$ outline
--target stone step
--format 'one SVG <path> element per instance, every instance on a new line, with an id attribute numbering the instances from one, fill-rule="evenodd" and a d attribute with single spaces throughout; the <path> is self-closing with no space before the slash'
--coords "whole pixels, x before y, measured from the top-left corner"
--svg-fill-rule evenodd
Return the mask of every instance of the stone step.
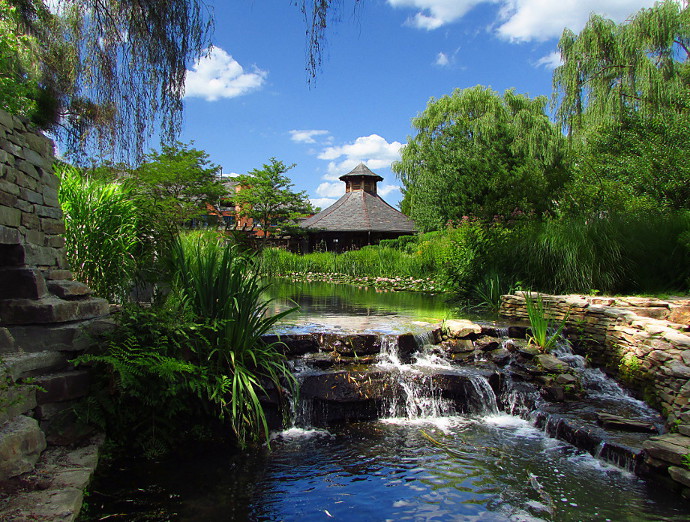
<path id="1" fill-rule="evenodd" d="M 97 436 L 88 441 L 85 445 L 75 448 L 50 448 L 44 452 L 36 466 L 35 470 L 21 477 L 23 486 L 19 492 L 0 504 L 0 521 L 22 521 L 37 520 L 49 522 L 56 521 L 66 522 L 75 520 L 82 506 L 83 492 L 88 485 L 98 462 L 98 451 L 104 440 L 102 436 Z"/>
<path id="2" fill-rule="evenodd" d="M 3 355 L 2 359 L 6 370 L 15 382 L 22 378 L 31 377 L 38 375 L 63 369 L 67 366 L 67 359 L 64 353 L 56 351 L 43 351 L 32 353 L 19 353 Z"/>
<path id="3" fill-rule="evenodd" d="M 16 325 L 62 323 L 100 317 L 108 315 L 110 310 L 108 301 L 101 298 L 91 298 L 75 301 L 69 301 L 54 297 L 49 297 L 38 300 L 26 299 L 16 299 L 0 300 L 0 315 L 3 319 L 4 325 Z"/>
<path id="4" fill-rule="evenodd" d="M 75 370 L 71 371 L 56 373 L 37 377 L 33 382 L 43 390 L 37 391 L 37 402 L 39 405 L 70 400 L 85 396 L 88 392 L 90 381 L 89 371 L 85 370 Z"/>
<path id="5" fill-rule="evenodd" d="M 81 298 L 85 296 L 90 296 L 93 292 L 88 286 L 81 282 L 68 280 L 52 280 L 47 283 L 48 290 L 53 294 L 63 299 L 69 300 Z"/>
<path id="6" fill-rule="evenodd" d="M 664 435 L 652 437 L 644 443 L 643 448 L 650 457 L 677 466 L 683 466 L 683 460 L 684 456 L 690 453 L 690 438 L 681 434 L 666 434 Z"/>
<path id="7" fill-rule="evenodd" d="M 115 326 L 114 320 L 109 318 L 99 318 L 81 322 L 52 325 L 30 326 L 18 325 L 6 327 L 14 340 L 11 350 L 19 350 L 26 352 L 57 351 L 73 352 L 86 350 L 94 344 L 94 338 L 111 329 Z M 4 350 L 0 344 L 0 354 L 10 350 Z"/>
<path id="8" fill-rule="evenodd" d="M 0 299 L 39 299 L 45 297 L 48 293 L 46 282 L 40 269 L 11 267 L 6 268 L 0 268 L 0 288 L 2 288 L 2 293 Z"/>

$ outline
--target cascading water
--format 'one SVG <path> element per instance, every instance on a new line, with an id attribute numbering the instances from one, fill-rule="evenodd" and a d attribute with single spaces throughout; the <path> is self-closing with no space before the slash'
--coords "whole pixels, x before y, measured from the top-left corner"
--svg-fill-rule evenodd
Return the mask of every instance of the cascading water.
<path id="1" fill-rule="evenodd" d="M 426 419 L 449 416 L 456 413 L 452 401 L 443 398 L 439 389 L 435 386 L 432 378 L 434 370 L 449 368 L 448 362 L 436 354 L 421 352 L 413 353 L 413 362 L 406 364 L 402 362 L 396 336 L 383 336 L 381 344 L 381 349 L 376 366 L 387 371 L 391 388 L 395 392 L 384 402 L 382 417 L 395 418 L 403 417 L 412 420 Z M 414 336 L 419 346 L 423 346 L 434 338 L 429 334 Z"/>

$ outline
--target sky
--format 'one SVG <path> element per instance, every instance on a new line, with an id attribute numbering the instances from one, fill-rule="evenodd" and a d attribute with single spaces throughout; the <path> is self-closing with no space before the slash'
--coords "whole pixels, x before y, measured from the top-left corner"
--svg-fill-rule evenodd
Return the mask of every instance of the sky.
<path id="1" fill-rule="evenodd" d="M 579 32 L 592 11 L 622 22 L 639 9 L 653 5 L 654 0 L 346 0 L 340 0 L 339 18 L 328 25 L 322 67 L 311 83 L 306 70 L 306 21 L 296 0 L 207 0 L 215 20 L 213 47 L 206 57 L 189 66 L 186 84 L 184 122 L 180 140 L 208 153 L 210 161 L 222 167 L 223 174 L 243 174 L 270 162 L 271 157 L 296 166 L 287 172 L 296 191 L 306 191 L 313 204 L 324 209 L 344 194 L 344 184 L 338 178 L 362 162 L 385 179 L 379 185 L 379 195 L 396 208 L 401 198 L 400 183 L 389 166 L 400 157 L 400 149 L 415 133 L 410 120 L 423 111 L 430 99 L 452 94 L 453 90 L 483 85 L 501 93 L 510 88 L 531 96 L 552 96 L 552 70 L 560 63 L 556 45 L 564 27 Z"/>

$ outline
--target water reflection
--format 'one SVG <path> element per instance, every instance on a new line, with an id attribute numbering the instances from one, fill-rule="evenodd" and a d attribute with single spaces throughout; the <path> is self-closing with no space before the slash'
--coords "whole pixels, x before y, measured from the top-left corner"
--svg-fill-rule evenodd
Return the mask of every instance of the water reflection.
<path id="1" fill-rule="evenodd" d="M 271 305 L 271 312 L 278 312 L 297 305 L 300 309 L 299 313 L 289 317 L 281 327 L 281 331 L 298 332 L 316 328 L 331 331 L 346 331 L 396 333 L 409 330 L 412 323 L 437 323 L 449 317 L 468 317 L 467 313 L 447 301 L 443 296 L 413 292 L 385 292 L 367 288 L 318 282 L 306 283 L 295 283 L 284 280 L 273 280 L 268 297 L 275 299 Z"/>

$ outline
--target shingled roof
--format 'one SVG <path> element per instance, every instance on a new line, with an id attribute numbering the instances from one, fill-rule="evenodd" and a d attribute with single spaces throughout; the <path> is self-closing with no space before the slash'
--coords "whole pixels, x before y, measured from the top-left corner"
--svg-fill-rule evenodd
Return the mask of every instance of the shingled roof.
<path id="1" fill-rule="evenodd" d="M 332 205 L 319 213 L 305 220 L 299 225 L 303 228 L 315 230 L 339 232 L 384 232 L 411 233 L 415 232 L 414 223 L 406 216 L 386 203 L 376 192 L 374 182 L 374 190 L 370 191 L 348 187 L 348 192 Z M 344 175 L 340 179 L 347 182 L 358 178 L 379 181 L 383 179 L 368 169 L 364 164 L 360 164 L 348 174 Z"/>

